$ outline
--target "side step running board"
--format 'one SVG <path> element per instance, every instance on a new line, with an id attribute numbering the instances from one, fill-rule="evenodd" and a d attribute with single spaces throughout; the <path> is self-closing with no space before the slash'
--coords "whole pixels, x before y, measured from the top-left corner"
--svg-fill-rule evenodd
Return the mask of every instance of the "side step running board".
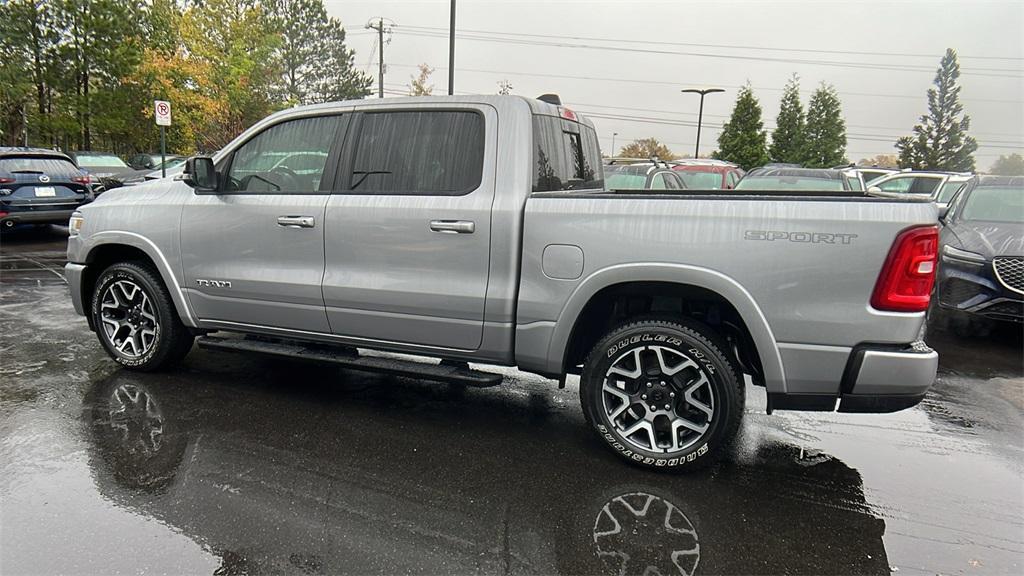
<path id="1" fill-rule="evenodd" d="M 356 370 L 386 373 L 421 379 L 455 383 L 476 387 L 487 387 L 496 386 L 502 383 L 502 375 L 493 373 L 472 370 L 464 365 L 440 364 L 430 364 L 400 359 L 353 354 L 351 349 L 333 349 L 326 345 L 309 344 L 301 342 L 264 339 L 230 338 L 211 336 L 202 336 L 196 339 L 199 348 L 231 352 L 252 352 L 292 358 L 332 363 Z"/>

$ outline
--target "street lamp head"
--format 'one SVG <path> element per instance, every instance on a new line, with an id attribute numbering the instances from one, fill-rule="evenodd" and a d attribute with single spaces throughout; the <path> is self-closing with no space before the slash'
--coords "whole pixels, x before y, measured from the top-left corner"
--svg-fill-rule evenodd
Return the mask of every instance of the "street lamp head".
<path id="1" fill-rule="evenodd" d="M 714 93 L 724 92 L 726 90 L 719 88 L 709 88 L 705 89 L 684 89 L 680 91 L 683 93 L 691 93 L 703 95 Z"/>

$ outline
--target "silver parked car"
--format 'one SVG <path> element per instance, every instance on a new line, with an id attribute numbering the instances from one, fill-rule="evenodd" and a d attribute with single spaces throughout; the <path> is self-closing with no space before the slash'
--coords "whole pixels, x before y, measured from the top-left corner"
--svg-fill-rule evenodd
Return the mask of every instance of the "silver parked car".
<path id="1" fill-rule="evenodd" d="M 945 208 L 958 191 L 962 190 L 973 175 L 966 173 L 929 172 L 917 171 L 906 171 L 891 174 L 874 180 L 869 183 L 868 191 L 876 196 L 909 197 L 930 200 L 939 204 L 940 208 Z"/>

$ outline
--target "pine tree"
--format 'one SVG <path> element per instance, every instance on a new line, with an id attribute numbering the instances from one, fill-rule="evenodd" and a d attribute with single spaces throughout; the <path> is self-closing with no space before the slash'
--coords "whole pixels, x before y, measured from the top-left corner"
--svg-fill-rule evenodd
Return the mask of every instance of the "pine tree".
<path id="1" fill-rule="evenodd" d="M 812 95 L 808 108 L 803 165 L 810 168 L 830 168 L 847 162 L 845 156 L 847 140 L 844 121 L 842 117 L 841 105 L 836 90 L 830 85 L 822 83 Z"/>
<path id="2" fill-rule="evenodd" d="M 748 84 L 740 89 L 730 120 L 723 125 L 723 129 L 718 138 L 719 150 L 714 153 L 713 157 L 735 163 L 746 170 L 768 163 L 768 154 L 766 144 L 767 135 L 763 127 L 761 107 Z"/>
<path id="3" fill-rule="evenodd" d="M 795 73 L 785 87 L 781 101 L 780 110 L 776 120 L 776 127 L 772 134 L 772 141 L 769 150 L 769 156 L 773 162 L 790 163 L 801 163 L 804 158 L 805 133 L 806 127 L 805 117 L 799 94 L 799 78 Z"/>
<path id="4" fill-rule="evenodd" d="M 901 166 L 910 168 L 928 170 L 972 171 L 976 168 L 973 153 L 977 150 L 977 141 L 966 134 L 971 122 L 959 100 L 960 88 L 957 83 L 960 73 L 956 50 L 947 49 L 933 82 L 935 87 L 927 90 L 929 113 L 921 117 L 921 122 L 913 128 L 914 136 L 901 137 L 896 143 Z"/>
<path id="5" fill-rule="evenodd" d="M 280 55 L 287 97 L 294 103 L 304 104 L 360 98 L 368 94 L 373 79 L 354 67 L 354 52 L 345 45 L 345 31 L 340 21 L 327 15 L 323 0 L 274 0 L 270 4 L 273 26 L 281 35 Z"/>

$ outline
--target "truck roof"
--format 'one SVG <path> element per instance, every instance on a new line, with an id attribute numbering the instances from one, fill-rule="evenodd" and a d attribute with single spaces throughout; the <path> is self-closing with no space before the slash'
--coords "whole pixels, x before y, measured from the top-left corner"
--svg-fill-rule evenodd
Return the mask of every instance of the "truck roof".
<path id="1" fill-rule="evenodd" d="M 428 103 L 436 104 L 457 103 L 487 104 L 499 108 L 513 101 L 525 102 L 532 113 L 541 115 L 562 116 L 562 110 L 567 109 L 572 110 L 571 107 L 555 105 L 533 98 L 515 95 L 491 95 L 456 95 L 401 97 L 378 99 L 367 99 L 343 101 L 299 106 L 278 112 L 268 118 L 278 118 L 282 116 L 299 115 L 312 111 L 324 111 L 348 108 L 376 107 L 383 105 L 421 104 Z M 592 122 L 573 110 L 578 122 L 593 127 Z"/>

